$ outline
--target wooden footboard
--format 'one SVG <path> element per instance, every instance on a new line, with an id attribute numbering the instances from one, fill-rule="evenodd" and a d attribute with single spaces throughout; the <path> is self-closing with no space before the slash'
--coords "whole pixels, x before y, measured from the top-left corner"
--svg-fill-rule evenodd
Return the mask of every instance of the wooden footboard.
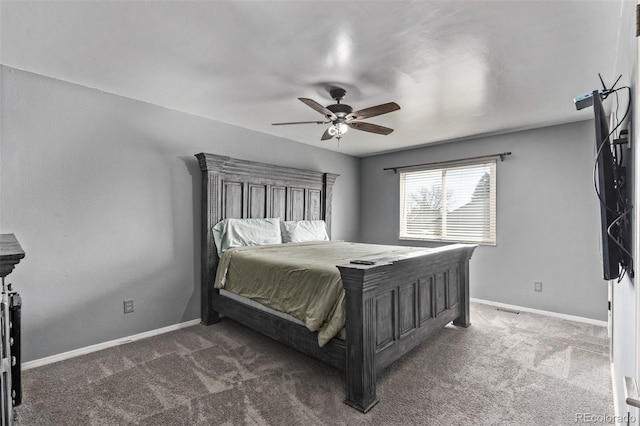
<path id="1" fill-rule="evenodd" d="M 376 374 L 404 354 L 414 348 L 451 321 L 456 325 L 466 327 L 470 326 L 469 313 L 469 260 L 476 246 L 457 244 L 445 246 L 425 253 L 395 259 L 381 259 L 375 265 L 339 264 L 346 295 L 346 371 L 347 396 L 345 403 L 363 412 L 368 412 L 378 401 L 376 395 Z"/>

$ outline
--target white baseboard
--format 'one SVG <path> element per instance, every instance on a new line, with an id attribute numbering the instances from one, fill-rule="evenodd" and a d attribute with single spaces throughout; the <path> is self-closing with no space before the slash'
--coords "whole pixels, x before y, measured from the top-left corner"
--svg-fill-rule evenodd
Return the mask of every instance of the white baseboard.
<path id="1" fill-rule="evenodd" d="M 512 310 L 520 311 L 554 317 L 562 319 L 585 323 L 600 326 L 607 327 L 608 323 L 605 321 L 576 316 L 547 311 L 530 308 L 514 305 L 507 304 L 474 298 L 470 298 L 471 301 L 479 303 Z"/>
<path id="2" fill-rule="evenodd" d="M 161 334 L 196 325 L 200 323 L 200 319 L 193 320 L 176 324 L 130 336 L 117 339 L 89 346 L 47 357 L 22 363 L 21 366 L 22 370 L 26 370 L 38 367 L 90 353 L 127 343 L 143 339 Z"/>

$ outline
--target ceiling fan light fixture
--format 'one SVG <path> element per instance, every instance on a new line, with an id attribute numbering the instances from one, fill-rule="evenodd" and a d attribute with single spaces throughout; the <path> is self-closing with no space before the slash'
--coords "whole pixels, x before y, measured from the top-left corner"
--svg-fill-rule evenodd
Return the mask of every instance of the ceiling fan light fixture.
<path id="1" fill-rule="evenodd" d="M 327 129 L 327 133 L 332 137 L 337 137 L 337 139 L 339 139 L 348 131 L 349 127 L 346 123 L 342 121 L 337 121 L 339 122 L 335 122 Z"/>

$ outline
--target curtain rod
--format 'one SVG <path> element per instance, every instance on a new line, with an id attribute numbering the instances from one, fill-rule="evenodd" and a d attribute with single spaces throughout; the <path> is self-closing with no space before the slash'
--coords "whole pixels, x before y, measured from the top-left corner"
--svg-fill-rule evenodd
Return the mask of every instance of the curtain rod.
<path id="1" fill-rule="evenodd" d="M 460 162 L 471 160 L 483 159 L 488 158 L 497 158 L 499 157 L 501 161 L 504 161 L 504 157 L 513 154 L 510 152 L 504 152 L 502 153 L 464 158 L 462 159 L 443 161 L 438 162 L 426 163 L 410 165 L 384 168 L 383 171 L 393 170 L 395 174 L 399 170 L 410 168 L 427 166 L 438 165 Z"/>

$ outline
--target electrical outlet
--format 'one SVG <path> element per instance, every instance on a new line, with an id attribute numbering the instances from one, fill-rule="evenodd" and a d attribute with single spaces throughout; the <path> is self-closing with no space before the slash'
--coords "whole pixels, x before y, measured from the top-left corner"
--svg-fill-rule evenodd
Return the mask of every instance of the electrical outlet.
<path id="1" fill-rule="evenodd" d="M 534 281 L 534 291 L 538 292 L 542 292 L 542 282 L 540 281 Z"/>
<path id="2" fill-rule="evenodd" d="M 134 303 L 133 299 L 128 299 L 130 300 L 124 300 L 123 305 L 124 303 L 124 312 L 125 314 L 134 312 Z"/>

